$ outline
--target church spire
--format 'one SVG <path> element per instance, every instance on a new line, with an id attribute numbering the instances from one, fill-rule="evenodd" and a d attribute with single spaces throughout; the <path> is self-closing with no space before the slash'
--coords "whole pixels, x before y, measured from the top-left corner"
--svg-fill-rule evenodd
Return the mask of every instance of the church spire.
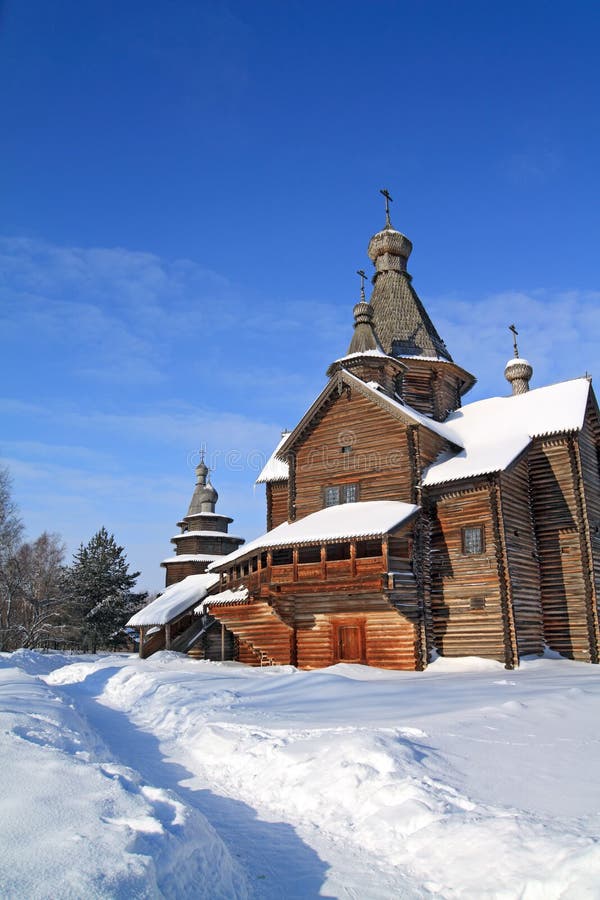
<path id="1" fill-rule="evenodd" d="M 411 278 L 407 271 L 407 262 L 412 250 L 412 242 L 389 224 L 389 209 L 386 196 L 386 227 L 373 236 L 369 242 L 368 253 L 375 267 L 374 286 L 371 301 L 374 312 L 375 331 L 386 353 L 397 357 L 416 356 L 436 357 L 452 361 L 449 351 L 435 328 L 420 299 L 411 284 Z"/>

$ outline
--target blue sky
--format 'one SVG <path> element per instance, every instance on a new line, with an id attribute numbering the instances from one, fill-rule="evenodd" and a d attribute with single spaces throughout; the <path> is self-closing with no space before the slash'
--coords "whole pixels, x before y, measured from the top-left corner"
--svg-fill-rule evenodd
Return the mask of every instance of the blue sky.
<path id="1" fill-rule="evenodd" d="M 600 6 L 594 2 L 386 2 L 142 2 L 7 0 L 0 7 L 0 348 L 2 355 L 0 455 L 13 474 L 15 495 L 32 538 L 44 529 L 61 532 L 72 551 L 103 525 L 113 531 L 149 589 L 162 587 L 160 560 L 171 553 L 169 539 L 190 498 L 198 445 L 206 443 L 222 511 L 236 517 L 235 532 L 252 538 L 264 528 L 263 492 L 252 483 L 283 426 L 293 426 L 324 384 L 326 366 L 349 345 L 360 266 L 368 269 L 367 240 L 385 222 L 378 188 L 388 186 L 394 198 L 392 220 L 415 244 L 409 267 L 418 291 L 455 359 L 479 377 L 471 398 L 507 392 L 501 371 L 512 350 L 507 325 L 515 320 L 539 385 L 599 370 L 600 286 L 598 274 Z"/>

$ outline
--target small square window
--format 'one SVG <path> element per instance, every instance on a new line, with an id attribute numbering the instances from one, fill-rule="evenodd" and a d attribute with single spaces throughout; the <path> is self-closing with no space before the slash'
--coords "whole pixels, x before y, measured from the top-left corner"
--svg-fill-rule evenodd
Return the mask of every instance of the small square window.
<path id="1" fill-rule="evenodd" d="M 476 597 L 472 597 L 470 600 L 470 610 L 484 610 L 486 605 L 485 598 L 486 597 L 480 596 Z"/>
<path id="2" fill-rule="evenodd" d="M 471 526 L 463 528 L 462 533 L 462 544 L 463 554 L 470 555 L 481 554 L 484 550 L 484 533 L 483 526 L 479 525 L 477 526 Z"/>
<path id="3" fill-rule="evenodd" d="M 341 453 L 345 454 L 349 454 L 352 450 L 352 446 L 350 445 L 345 445 L 341 447 Z"/>

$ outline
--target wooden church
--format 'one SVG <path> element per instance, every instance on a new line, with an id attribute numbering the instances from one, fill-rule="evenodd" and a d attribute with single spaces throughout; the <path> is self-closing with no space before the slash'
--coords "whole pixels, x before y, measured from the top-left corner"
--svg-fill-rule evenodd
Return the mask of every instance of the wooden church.
<path id="1" fill-rule="evenodd" d="M 600 418 L 590 379 L 586 377 L 530 390 L 532 366 L 517 354 L 505 366 L 509 395 L 462 404 L 476 378 L 454 361 L 414 289 L 407 265 L 413 244 L 392 227 L 386 203 L 386 226 L 372 237 L 367 250 L 375 269 L 371 296 L 354 307 L 354 331 L 347 352 L 329 366 L 327 384 L 294 429 L 285 433 L 257 481 L 266 484 L 267 530 L 261 537 L 235 547 L 206 564 L 209 572 L 184 615 L 220 633 L 220 645 L 196 654 L 255 664 L 291 664 L 307 669 L 345 662 L 409 670 L 423 670 L 434 653 L 447 656 L 475 655 L 499 660 L 512 669 L 524 654 L 541 654 L 546 646 L 569 658 L 598 663 L 600 651 L 598 600 L 600 589 Z M 191 573 L 175 558 L 165 561 L 168 584 Z M 156 646 L 166 646 L 164 622 Z M 184 532 L 177 539 L 178 554 L 187 539 Z"/>

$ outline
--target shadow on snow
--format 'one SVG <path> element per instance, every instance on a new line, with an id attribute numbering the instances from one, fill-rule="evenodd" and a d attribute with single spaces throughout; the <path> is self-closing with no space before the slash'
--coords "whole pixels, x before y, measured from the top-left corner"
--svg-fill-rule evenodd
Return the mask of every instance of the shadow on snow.
<path id="1" fill-rule="evenodd" d="M 258 819 L 256 811 L 245 803 L 218 795 L 206 789 L 195 790 L 184 785 L 195 774 L 177 763 L 166 761 L 155 736 L 136 727 L 125 714 L 100 704 L 96 699 L 112 676 L 121 670 L 116 667 L 108 667 L 90 675 L 83 682 L 52 686 L 68 696 L 97 732 L 116 762 L 137 771 L 148 785 L 169 789 L 187 806 L 199 811 L 211 824 L 231 854 L 245 870 L 254 896 L 266 900 L 298 900 L 323 896 L 320 891 L 329 867 L 314 850 L 303 842 L 291 825 L 281 822 L 268 822 Z M 197 896 L 197 884 L 189 884 L 189 897 Z"/>

